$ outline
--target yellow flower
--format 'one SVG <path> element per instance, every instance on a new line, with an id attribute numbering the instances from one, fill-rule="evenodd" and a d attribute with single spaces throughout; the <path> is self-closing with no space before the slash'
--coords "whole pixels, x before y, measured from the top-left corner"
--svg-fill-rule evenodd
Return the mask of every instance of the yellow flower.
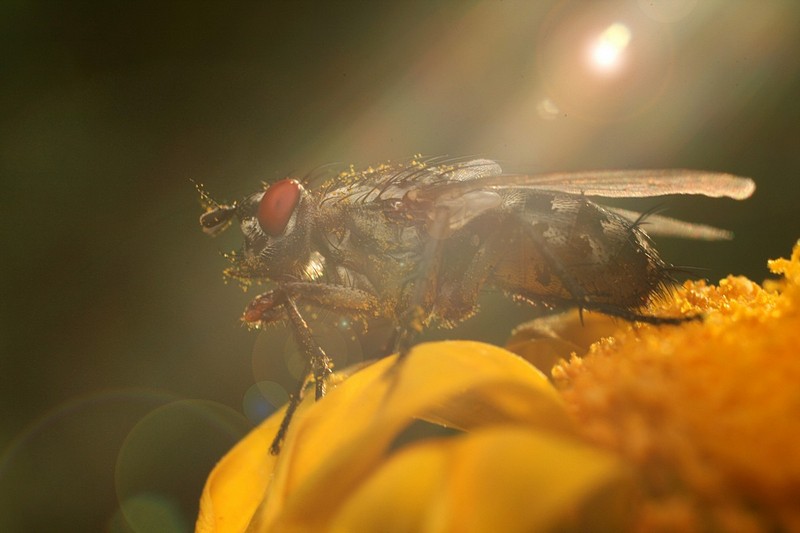
<path id="1" fill-rule="evenodd" d="M 553 371 L 564 399 L 583 436 L 599 446 L 622 456 L 637 469 L 644 503 L 633 516 L 640 531 L 800 531 L 800 270 L 800 243 L 789 260 L 770 261 L 770 268 L 785 280 L 765 283 L 767 290 L 742 277 L 729 277 L 713 287 L 701 282 L 687 282 L 673 298 L 662 302 L 655 312 L 680 311 L 706 314 L 704 321 L 672 327 L 625 326 L 612 337 L 593 344 L 587 356 L 560 363 Z"/>
<path id="2" fill-rule="evenodd" d="M 197 531 L 626 531 L 800 531 L 800 387 L 800 244 L 790 260 L 771 261 L 770 267 L 785 278 L 762 287 L 743 278 L 729 277 L 716 286 L 691 281 L 652 307 L 654 315 L 703 314 L 705 320 L 660 327 L 626 323 L 588 314 L 582 327 L 575 314 L 539 322 L 518 332 L 510 345 L 547 370 L 560 357 L 573 356 L 552 368 L 556 387 L 529 362 L 505 350 L 474 342 L 447 342 L 418 345 L 399 368 L 390 357 L 345 377 L 318 403 L 309 398 L 299 408 L 278 458 L 267 453 L 283 412 L 266 420 L 225 456 L 210 474 L 202 498 Z M 421 435 L 414 432 L 437 427 L 450 429 Z"/>

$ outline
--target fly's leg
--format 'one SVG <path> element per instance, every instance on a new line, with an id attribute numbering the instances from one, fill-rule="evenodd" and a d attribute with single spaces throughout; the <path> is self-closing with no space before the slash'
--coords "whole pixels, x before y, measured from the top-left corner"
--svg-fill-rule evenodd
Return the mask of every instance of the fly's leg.
<path id="1" fill-rule="evenodd" d="M 243 320 L 252 325 L 272 323 L 284 318 L 283 314 L 275 312 L 277 308 L 283 305 L 287 296 L 300 304 L 308 304 L 335 312 L 352 316 L 373 316 L 379 314 L 380 308 L 378 300 L 372 293 L 346 286 L 333 284 L 306 282 L 284 282 L 277 289 L 266 292 L 254 298 L 244 312 Z"/>
<path id="2" fill-rule="evenodd" d="M 284 307 L 287 317 L 292 325 L 292 329 L 295 334 L 295 338 L 304 353 L 308 356 L 307 364 L 315 382 L 315 399 L 318 400 L 324 396 L 326 391 L 325 384 L 325 379 L 332 373 L 330 359 L 324 351 L 314 339 L 309 326 L 298 310 L 295 301 L 287 295 Z"/>
<path id="3" fill-rule="evenodd" d="M 278 454 L 294 414 L 303 397 L 310 373 L 315 383 L 315 396 L 317 400 L 326 394 L 326 378 L 332 373 L 330 359 L 313 337 L 311 329 L 299 311 L 297 301 L 353 315 L 362 315 L 366 313 L 376 313 L 378 309 L 377 301 L 371 294 L 352 288 L 326 284 L 302 282 L 289 282 L 283 284 L 277 289 L 261 294 L 253 300 L 245 311 L 243 319 L 248 323 L 266 324 L 285 319 L 289 321 L 296 341 L 306 357 L 304 377 L 298 384 L 296 391 L 290 395 L 286 413 L 270 447 L 270 453 L 274 455 Z"/>
<path id="4" fill-rule="evenodd" d="M 296 340 L 306 355 L 307 359 L 303 375 L 295 392 L 290 395 L 286 411 L 276 434 L 270 446 L 270 453 L 275 456 L 280 452 L 281 446 L 296 409 L 302 400 L 310 372 L 313 376 L 317 400 L 325 395 L 325 379 L 331 372 L 329 357 L 315 341 L 308 325 L 299 312 L 295 303 L 291 298 L 287 297 L 283 307 L 292 327 Z"/>
<path id="5" fill-rule="evenodd" d="M 276 455 L 280 452 L 281 446 L 294 414 L 304 395 L 310 373 L 315 383 L 316 393 L 316 400 L 325 395 L 325 379 L 331 372 L 329 357 L 314 339 L 309 326 L 300 313 L 293 298 L 289 296 L 285 290 L 278 289 L 261 295 L 252 302 L 245 313 L 245 322 L 255 322 L 257 317 L 261 323 L 268 323 L 284 318 L 289 321 L 296 341 L 306 357 L 306 361 L 302 378 L 299 382 L 297 388 L 289 397 L 287 408 L 278 430 L 270 446 L 269 450 L 272 455 Z"/>
<path id="6" fill-rule="evenodd" d="M 677 325 L 693 321 L 702 321 L 704 317 L 700 314 L 686 316 L 672 317 L 666 317 L 647 315 L 616 306 L 605 304 L 592 303 L 586 306 L 587 309 L 618 317 L 630 322 L 641 322 L 656 325 Z"/>
<path id="7" fill-rule="evenodd" d="M 508 254 L 511 246 L 518 242 L 519 234 L 507 223 L 508 219 L 500 217 L 485 217 L 476 224 L 484 232 L 474 233 L 472 237 L 477 243 L 465 270 L 453 276 L 443 275 L 437 298 L 437 317 L 446 324 L 457 324 L 476 313 L 479 295 L 497 266 Z M 485 231 L 486 227 L 493 228 L 492 231 Z"/>
<path id="8" fill-rule="evenodd" d="M 428 230 L 429 237 L 426 242 L 413 280 L 414 284 L 407 311 L 401 315 L 393 343 L 400 360 L 405 358 L 435 308 L 437 318 L 446 324 L 456 324 L 475 313 L 479 293 L 494 270 L 507 254 L 508 248 L 520 237 L 515 231 L 516 223 L 509 226 L 510 218 L 504 215 L 484 216 L 471 222 L 471 228 L 461 228 L 456 239 L 472 232 L 469 240 L 476 243 L 463 248 L 459 245 L 459 253 L 471 253 L 467 267 L 462 271 L 453 271 L 442 270 L 449 228 L 451 212 L 447 207 L 438 207 L 434 214 L 433 221 Z"/>
<path id="9" fill-rule="evenodd" d="M 430 315 L 437 289 L 437 282 L 441 263 L 441 259 L 445 230 L 449 223 L 450 210 L 446 208 L 435 209 L 433 222 L 428 229 L 429 236 L 425 244 L 413 282 L 413 291 L 406 311 L 400 316 L 395 337 L 394 348 L 399 357 L 394 367 L 399 367 L 402 362 L 408 355 L 415 340 L 423 330 Z"/>

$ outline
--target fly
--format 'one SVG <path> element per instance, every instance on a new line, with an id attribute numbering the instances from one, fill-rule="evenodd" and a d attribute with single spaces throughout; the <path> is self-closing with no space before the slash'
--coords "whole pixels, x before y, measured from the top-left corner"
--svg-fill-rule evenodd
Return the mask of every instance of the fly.
<path id="1" fill-rule="evenodd" d="M 731 239 L 731 232 L 661 216 L 601 206 L 590 197 L 629 198 L 684 194 L 747 199 L 756 188 L 752 180 L 727 174 L 684 170 L 617 170 L 533 175 L 505 174 L 496 162 L 485 159 L 447 161 L 415 159 L 406 162 L 385 164 L 358 171 L 351 169 L 312 187 L 293 177 L 280 180 L 230 205 L 218 204 L 200 190 L 207 210 L 199 219 L 205 233 L 216 235 L 237 219 L 244 237 L 244 247 L 233 255 L 225 274 L 247 284 L 257 281 L 270 281 L 271 289 L 255 297 L 244 311 L 243 322 L 256 327 L 287 321 L 307 359 L 306 375 L 312 378 L 317 399 L 325 395 L 325 379 L 331 371 L 330 359 L 316 342 L 299 308 L 312 306 L 365 322 L 376 317 L 390 317 L 398 328 L 392 344 L 402 357 L 409 352 L 416 335 L 428 326 L 451 327 L 474 315 L 481 290 L 490 287 L 503 291 L 513 299 L 535 305 L 570 306 L 651 324 L 674 324 L 699 317 L 652 316 L 643 311 L 648 301 L 672 284 L 674 267 L 660 258 L 648 234 L 710 240 Z M 276 455 L 308 381 L 306 377 L 291 396 L 286 415 L 270 449 Z"/>

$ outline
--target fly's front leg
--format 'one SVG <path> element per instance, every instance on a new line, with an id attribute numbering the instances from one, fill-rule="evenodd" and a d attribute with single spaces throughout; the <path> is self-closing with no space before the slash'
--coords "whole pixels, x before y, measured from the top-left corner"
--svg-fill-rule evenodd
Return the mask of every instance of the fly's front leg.
<path id="1" fill-rule="evenodd" d="M 324 396 L 326 391 L 326 378 L 332 373 L 330 359 L 313 337 L 311 329 L 299 311 L 297 301 L 351 315 L 360 315 L 377 312 L 378 307 L 376 298 L 371 294 L 352 288 L 326 284 L 302 282 L 289 282 L 280 285 L 277 289 L 259 295 L 251 302 L 245 311 L 243 319 L 248 324 L 267 324 L 286 319 L 290 324 L 296 341 L 306 356 L 306 363 L 303 376 L 295 392 L 290 395 L 287 409 L 278 431 L 270 447 L 270 452 L 274 455 L 278 454 L 295 411 L 303 397 L 309 374 L 313 376 L 315 384 L 315 395 L 317 400 Z"/>
<path id="2" fill-rule="evenodd" d="M 314 339 L 310 328 L 307 323 L 298 310 L 295 301 L 287 295 L 284 307 L 287 317 L 292 325 L 292 329 L 295 334 L 295 338 L 302 350 L 308 356 L 307 363 L 306 374 L 310 370 L 315 383 L 315 399 L 318 400 L 324 396 L 326 391 L 326 386 L 325 379 L 332 373 L 330 359 L 324 351 Z"/>
<path id="3" fill-rule="evenodd" d="M 317 400 L 320 396 L 320 392 L 324 394 L 324 388 L 320 389 L 320 384 L 323 380 L 318 380 L 316 376 L 317 373 L 316 368 L 320 365 L 316 365 L 312 362 L 319 357 L 318 352 L 314 350 L 313 354 L 308 357 L 304 366 L 303 377 L 298 381 L 296 389 L 289 397 L 287 408 L 278 430 L 270 446 L 269 450 L 272 455 L 278 455 L 292 419 L 296 410 L 303 398 L 311 369 L 315 367 L 314 374 L 314 379 L 316 380 Z M 305 330 L 308 334 L 307 337 L 313 342 L 307 325 L 298 312 L 297 315 L 305 326 Z M 323 365 L 327 365 L 327 356 L 320 347 L 319 350 L 322 354 Z M 292 301 L 287 307 L 287 313 L 292 313 L 288 309 L 290 306 L 296 312 L 296 307 Z M 296 338 L 302 336 L 295 334 Z"/>
<path id="4" fill-rule="evenodd" d="M 283 288 L 261 294 L 249 305 L 243 317 L 245 322 L 266 324 L 283 319 L 288 319 L 296 341 L 306 356 L 303 378 L 299 381 L 296 389 L 289 397 L 287 409 L 276 434 L 270 446 L 270 452 L 273 456 L 278 454 L 295 411 L 303 398 L 309 374 L 312 374 L 315 382 L 317 400 L 325 394 L 325 379 L 330 372 L 330 361 L 327 355 L 313 338 L 310 328 L 300 313 L 294 301 Z"/>
<path id="5" fill-rule="evenodd" d="M 287 318 L 282 308 L 288 298 L 301 305 L 306 304 L 322 309 L 356 318 L 360 317 L 377 316 L 383 311 L 375 295 L 366 291 L 342 285 L 307 282 L 285 282 L 277 289 L 265 292 L 253 299 L 244 312 L 243 321 L 250 325 L 267 325 Z"/>

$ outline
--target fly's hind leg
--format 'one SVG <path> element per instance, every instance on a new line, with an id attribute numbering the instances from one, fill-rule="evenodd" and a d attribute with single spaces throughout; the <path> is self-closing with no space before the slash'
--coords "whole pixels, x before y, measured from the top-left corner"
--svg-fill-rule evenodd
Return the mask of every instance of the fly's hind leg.
<path id="1" fill-rule="evenodd" d="M 570 300 L 564 299 L 565 303 L 577 305 L 581 322 L 583 323 L 583 310 L 597 311 L 607 315 L 618 317 L 631 322 L 642 322 L 657 325 L 672 325 L 703 318 L 699 316 L 679 317 L 661 317 L 643 314 L 631 309 L 603 302 L 591 301 L 585 291 L 559 258 L 553 253 L 541 233 L 537 231 L 536 226 L 528 229 L 527 234 L 549 267 L 558 278 L 563 286 L 571 296 Z M 523 300 L 528 299 L 523 295 L 521 295 Z"/>

